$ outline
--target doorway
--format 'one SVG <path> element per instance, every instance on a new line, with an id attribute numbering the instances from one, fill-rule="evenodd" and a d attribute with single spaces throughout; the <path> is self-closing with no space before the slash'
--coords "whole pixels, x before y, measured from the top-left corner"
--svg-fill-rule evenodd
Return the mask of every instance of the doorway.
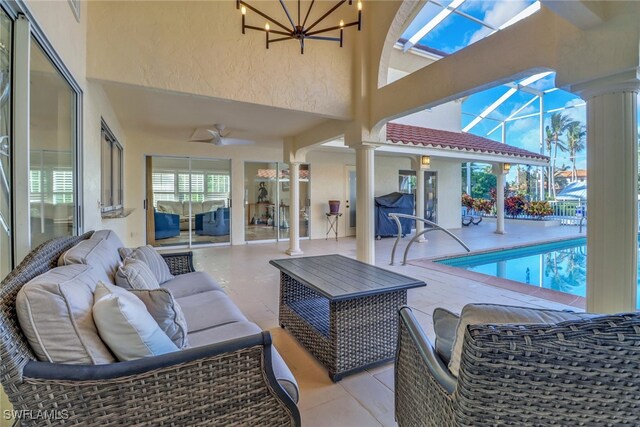
<path id="1" fill-rule="evenodd" d="M 147 243 L 156 247 L 181 246 L 193 247 L 199 245 L 230 244 L 231 217 L 230 212 L 231 178 L 231 161 L 226 159 L 202 159 L 183 157 L 171 157 L 147 156 Z"/>
<path id="2" fill-rule="evenodd" d="M 345 193 L 346 197 L 345 212 L 346 236 L 356 236 L 356 205 L 357 195 L 356 174 L 356 170 L 355 166 L 345 166 L 345 178 L 346 186 Z"/>
<path id="3" fill-rule="evenodd" d="M 431 171 L 424 171 L 424 201 L 425 199 L 424 208 L 425 206 L 424 218 L 437 224 L 437 172 Z"/>
<path id="4" fill-rule="evenodd" d="M 288 164 L 275 162 L 257 162 L 247 161 L 244 168 L 245 172 L 245 242 L 266 241 L 285 241 L 289 239 L 290 224 L 289 211 L 291 194 L 290 187 L 290 170 Z M 310 168 L 308 164 L 301 164 L 298 177 L 299 187 L 299 238 L 308 238 L 310 226 Z"/>

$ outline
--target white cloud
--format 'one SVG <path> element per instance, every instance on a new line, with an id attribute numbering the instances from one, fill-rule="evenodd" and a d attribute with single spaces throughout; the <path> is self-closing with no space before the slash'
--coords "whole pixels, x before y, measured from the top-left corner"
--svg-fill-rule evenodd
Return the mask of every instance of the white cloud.
<path id="1" fill-rule="evenodd" d="M 515 125 L 507 126 L 506 143 L 510 145 L 528 150 L 536 153 L 540 153 L 540 144 L 539 129 L 537 123 L 533 120 L 526 119 L 521 122 L 529 121 L 529 126 L 520 128 L 514 128 Z M 500 135 L 500 131 L 495 133 Z"/>
<path id="2" fill-rule="evenodd" d="M 572 120 L 576 121 L 580 121 L 581 123 L 586 124 L 586 105 L 576 106 L 584 102 L 582 99 L 577 98 L 569 101 L 565 105 L 565 110 L 561 111 L 561 113 L 567 116 Z"/>
<path id="3" fill-rule="evenodd" d="M 511 0 L 513 1 L 491 2 L 479 2 L 482 3 L 486 3 L 485 10 L 484 21 L 496 27 L 498 27 L 503 24 L 523 10 L 528 6 L 528 2 L 521 0 Z M 493 31 L 485 27 L 483 27 L 474 33 L 471 37 L 469 44 L 471 44 L 487 36 L 487 35 Z"/>
<path id="4" fill-rule="evenodd" d="M 507 129 L 514 132 L 530 131 L 532 128 L 539 135 L 539 119 L 536 117 L 529 117 L 531 118 L 522 119 L 513 121 L 511 125 Z"/>

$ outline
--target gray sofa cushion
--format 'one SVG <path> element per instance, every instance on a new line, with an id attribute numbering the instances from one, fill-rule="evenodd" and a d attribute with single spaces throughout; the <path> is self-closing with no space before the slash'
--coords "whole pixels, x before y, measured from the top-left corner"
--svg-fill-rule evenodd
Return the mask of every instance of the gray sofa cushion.
<path id="1" fill-rule="evenodd" d="M 124 246 L 122 242 L 118 236 L 113 230 L 106 229 L 104 230 L 100 230 L 96 231 L 91 235 L 90 239 L 106 240 L 111 246 L 113 250 L 117 251 Z"/>
<path id="2" fill-rule="evenodd" d="M 165 283 L 165 282 L 174 278 L 169 269 L 167 264 L 160 254 L 150 245 L 147 245 L 136 248 L 130 256 L 131 258 L 143 261 L 146 263 L 160 284 Z"/>
<path id="3" fill-rule="evenodd" d="M 188 334 L 191 347 L 197 347 L 222 342 L 260 333 L 261 329 L 256 324 L 246 321 L 227 324 Z M 272 344 L 272 365 L 275 376 L 278 382 L 296 403 L 299 401 L 299 389 L 295 378 L 286 364 L 274 346 Z"/>
<path id="4" fill-rule="evenodd" d="M 101 337 L 120 361 L 136 360 L 145 357 L 156 356 L 179 350 L 146 309 L 145 305 L 140 299 L 130 292 L 117 286 L 100 282 L 96 287 L 94 295 L 93 314 L 98 331 Z"/>
<path id="5" fill-rule="evenodd" d="M 78 264 L 90 265 L 96 269 L 95 273 L 101 275 L 100 279 L 108 283 L 115 284 L 115 274 L 120 264 L 120 258 L 117 251 L 113 250 L 111 245 L 108 241 L 100 239 L 86 239 L 65 252 L 60 257 L 58 261 L 59 266 Z"/>
<path id="6" fill-rule="evenodd" d="M 487 324 L 553 324 L 571 320 L 578 320 L 591 318 L 597 316 L 596 314 L 578 313 L 573 312 L 544 309 L 527 308 L 523 307 L 492 304 L 468 304 L 463 307 L 457 327 L 449 369 L 453 375 L 457 377 L 459 372 L 462 354 L 462 349 L 466 330 L 468 325 Z"/>
<path id="7" fill-rule="evenodd" d="M 446 364 L 450 363 L 459 317 L 460 316 L 442 308 L 436 308 L 433 312 L 433 320 L 435 336 L 435 348 L 437 353 Z"/>
<path id="8" fill-rule="evenodd" d="M 100 279 L 91 266 L 79 264 L 55 268 L 31 280 L 21 288 L 16 299 L 16 308 L 20 325 L 34 352 L 39 360 L 55 363 L 82 364 L 102 364 L 116 362 L 115 358 L 99 336 L 93 317 L 92 311 L 95 288 Z"/>
<path id="9" fill-rule="evenodd" d="M 188 347 L 188 328 L 184 314 L 179 304 L 174 298 L 170 291 L 166 289 L 159 288 L 150 290 L 141 290 L 135 289 L 129 290 L 136 295 L 144 303 L 148 311 L 164 332 L 165 332 L 178 348 L 182 349 Z"/>
<path id="10" fill-rule="evenodd" d="M 175 276 L 174 278 L 166 282 L 161 284 L 161 287 L 171 291 L 175 298 L 179 298 L 213 290 L 217 290 L 222 291 L 222 289 L 209 274 L 202 272 L 192 272 Z"/>
<path id="11" fill-rule="evenodd" d="M 194 332 L 206 329 L 223 324 L 248 320 L 236 306 L 228 296 L 221 291 L 208 291 L 208 292 L 177 298 L 177 300 L 185 314 L 188 330 Z"/>
<path id="12" fill-rule="evenodd" d="M 122 266 L 119 267 L 115 276 L 115 284 L 126 289 L 158 289 L 159 285 L 158 281 L 146 263 L 140 260 L 131 258 L 127 258 Z"/>

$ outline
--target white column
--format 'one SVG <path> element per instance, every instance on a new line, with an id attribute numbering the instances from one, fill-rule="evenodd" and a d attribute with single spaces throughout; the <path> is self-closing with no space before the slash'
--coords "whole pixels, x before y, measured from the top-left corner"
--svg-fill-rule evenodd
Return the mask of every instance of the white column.
<path id="1" fill-rule="evenodd" d="M 290 190 L 289 213 L 289 231 L 290 245 L 286 252 L 289 255 L 299 255 L 304 254 L 300 248 L 299 227 L 300 220 L 299 191 L 299 180 L 300 162 L 292 162 L 290 165 Z"/>
<path id="2" fill-rule="evenodd" d="M 420 218 L 424 218 L 425 204 L 424 195 L 425 191 L 424 186 L 424 172 L 421 163 L 421 156 L 418 156 L 417 162 L 413 162 L 417 165 L 414 170 L 416 174 L 416 198 L 415 202 L 416 216 Z M 424 223 L 420 221 L 416 221 L 416 235 L 424 231 Z M 426 242 L 423 236 L 417 241 L 420 242 Z"/>
<path id="3" fill-rule="evenodd" d="M 637 188 L 637 95 L 639 87 L 637 73 L 629 78 L 619 77 L 586 85 L 578 90 L 583 98 L 587 100 L 587 159 L 588 181 L 587 198 L 587 311 L 603 313 L 630 312 L 636 310 L 638 209 Z"/>
<path id="4" fill-rule="evenodd" d="M 374 154 L 375 146 L 361 145 L 355 148 L 356 154 L 356 170 L 357 192 L 356 215 L 356 252 L 358 260 L 371 264 L 375 264 L 375 239 L 374 195 Z"/>
<path id="5" fill-rule="evenodd" d="M 493 172 L 497 179 L 496 188 L 496 229 L 495 233 L 500 234 L 505 234 L 504 225 L 504 194 L 505 180 L 504 167 L 502 163 L 493 166 Z"/>

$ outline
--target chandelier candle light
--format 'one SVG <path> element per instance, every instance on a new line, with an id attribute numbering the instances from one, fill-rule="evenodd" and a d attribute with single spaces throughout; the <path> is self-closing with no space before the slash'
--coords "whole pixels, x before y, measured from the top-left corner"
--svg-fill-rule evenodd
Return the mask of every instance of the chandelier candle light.
<path id="1" fill-rule="evenodd" d="M 339 42 L 340 47 L 343 47 L 343 38 L 344 28 L 353 26 L 357 26 L 359 32 L 362 27 L 362 0 L 357 0 L 357 20 L 352 22 L 346 23 L 341 19 L 337 25 L 311 31 L 345 3 L 352 5 L 353 0 L 340 0 L 318 19 L 307 27 L 306 25 L 316 0 L 311 0 L 305 16 L 304 21 L 301 22 L 301 0 L 297 0 L 297 25 L 293 20 L 284 0 L 279 0 L 289 22 L 289 26 L 283 24 L 242 0 L 236 0 L 236 7 L 241 11 L 242 17 L 242 35 L 248 29 L 265 32 L 266 42 L 266 47 L 268 50 L 271 43 L 288 40 L 298 40 L 300 44 L 301 54 L 304 54 L 305 39 L 332 41 Z M 246 24 L 246 16 L 248 9 L 267 20 L 264 27 L 260 27 Z M 339 31 L 339 36 L 330 36 L 325 33 Z M 274 38 L 270 38 L 270 34 L 275 34 L 283 37 Z M 270 23 L 282 29 L 271 28 Z"/>

